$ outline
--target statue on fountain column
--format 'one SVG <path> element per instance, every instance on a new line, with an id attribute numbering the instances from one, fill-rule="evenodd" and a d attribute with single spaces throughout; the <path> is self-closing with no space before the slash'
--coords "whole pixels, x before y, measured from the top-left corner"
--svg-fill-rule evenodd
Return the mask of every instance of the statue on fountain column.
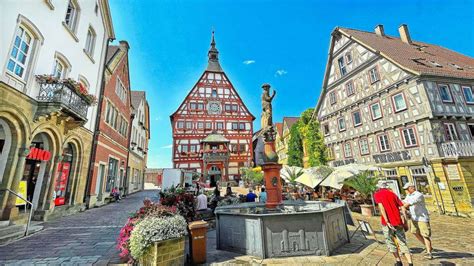
<path id="1" fill-rule="evenodd" d="M 266 83 L 262 85 L 263 90 L 262 97 L 262 109 L 261 122 L 261 126 L 262 130 L 268 129 L 268 128 L 273 126 L 272 117 L 272 103 L 271 103 L 276 94 L 276 92 L 274 89 L 272 95 L 270 95 L 270 85 Z"/>

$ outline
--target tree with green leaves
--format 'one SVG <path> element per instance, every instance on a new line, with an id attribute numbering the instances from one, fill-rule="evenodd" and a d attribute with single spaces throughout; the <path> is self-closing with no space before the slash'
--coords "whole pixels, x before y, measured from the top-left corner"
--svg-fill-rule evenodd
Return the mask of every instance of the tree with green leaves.
<path id="1" fill-rule="evenodd" d="M 312 117 L 314 112 L 314 108 L 309 108 L 302 113 L 300 118 L 297 124 L 298 130 L 301 136 L 304 141 L 304 143 L 308 157 L 308 163 L 310 167 L 324 165 L 327 163 L 328 159 L 327 149 L 324 143 L 324 139 L 323 135 L 320 130 L 320 126 L 318 121 Z"/>
<path id="2" fill-rule="evenodd" d="M 246 167 L 242 167 L 241 170 L 242 176 L 245 182 L 249 183 L 252 185 L 262 185 L 263 183 L 263 177 L 264 177 L 262 172 L 261 169 L 255 168 Z"/>
<path id="3" fill-rule="evenodd" d="M 377 187 L 377 184 L 379 179 L 378 178 L 373 176 L 369 171 L 365 171 L 358 174 L 357 174 L 352 177 L 345 180 L 344 184 L 354 189 L 359 192 L 364 202 L 369 203 L 371 198 L 372 193 L 374 193 Z"/>
<path id="4" fill-rule="evenodd" d="M 304 155 L 303 146 L 303 142 L 302 137 L 299 130 L 298 129 L 298 123 L 295 123 L 290 129 L 290 134 L 288 144 L 288 165 L 290 166 L 294 166 L 303 167 L 303 159 Z"/>

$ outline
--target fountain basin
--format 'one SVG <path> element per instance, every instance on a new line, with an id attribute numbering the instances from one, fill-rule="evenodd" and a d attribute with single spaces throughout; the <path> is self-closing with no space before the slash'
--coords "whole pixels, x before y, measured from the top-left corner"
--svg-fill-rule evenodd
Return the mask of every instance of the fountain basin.
<path id="1" fill-rule="evenodd" d="M 329 256 L 335 249 L 350 241 L 344 213 L 344 205 L 330 202 L 310 201 L 302 202 L 286 201 L 275 209 L 267 209 L 263 203 L 245 203 L 237 205 L 218 207 L 216 211 L 217 249 L 225 250 L 264 258 L 321 255 Z"/>

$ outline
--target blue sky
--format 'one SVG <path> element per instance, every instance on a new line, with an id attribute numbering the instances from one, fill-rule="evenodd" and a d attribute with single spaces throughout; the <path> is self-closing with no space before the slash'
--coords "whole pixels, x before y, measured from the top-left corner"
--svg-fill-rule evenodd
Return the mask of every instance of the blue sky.
<path id="1" fill-rule="evenodd" d="M 315 106 L 318 99 L 327 58 L 330 34 L 336 26 L 372 31 L 377 24 L 384 24 L 386 34 L 398 36 L 398 26 L 403 23 L 408 24 L 412 39 L 440 45 L 470 56 L 474 56 L 474 1 L 384 1 L 357 1 L 241 0 L 210 1 L 206 0 L 185 1 L 175 0 L 146 1 L 142 0 L 112 0 L 110 3 L 117 40 L 127 40 L 130 45 L 130 73 L 132 90 L 146 90 L 150 108 L 151 134 L 148 167 L 171 167 L 171 146 L 172 141 L 169 115 L 175 111 L 204 70 L 207 64 L 207 58 L 212 28 L 216 33 L 216 41 L 221 64 L 247 106 L 256 117 L 255 129 L 259 128 L 261 84 L 267 82 L 278 91 L 274 103 L 274 121 L 281 121 L 283 116 L 297 116 L 306 109 Z"/>

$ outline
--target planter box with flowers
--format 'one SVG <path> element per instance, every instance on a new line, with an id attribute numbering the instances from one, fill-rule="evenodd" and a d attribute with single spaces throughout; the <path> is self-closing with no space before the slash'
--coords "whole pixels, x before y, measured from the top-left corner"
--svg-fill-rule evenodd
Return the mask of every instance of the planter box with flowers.
<path id="1" fill-rule="evenodd" d="M 121 229 L 117 247 L 121 251 L 120 256 L 130 263 L 138 263 L 141 265 L 184 265 L 184 237 L 187 233 L 187 224 L 185 219 L 177 213 L 177 209 L 173 207 L 166 207 L 146 199 L 144 202 L 144 206 L 129 218 L 125 226 Z"/>

